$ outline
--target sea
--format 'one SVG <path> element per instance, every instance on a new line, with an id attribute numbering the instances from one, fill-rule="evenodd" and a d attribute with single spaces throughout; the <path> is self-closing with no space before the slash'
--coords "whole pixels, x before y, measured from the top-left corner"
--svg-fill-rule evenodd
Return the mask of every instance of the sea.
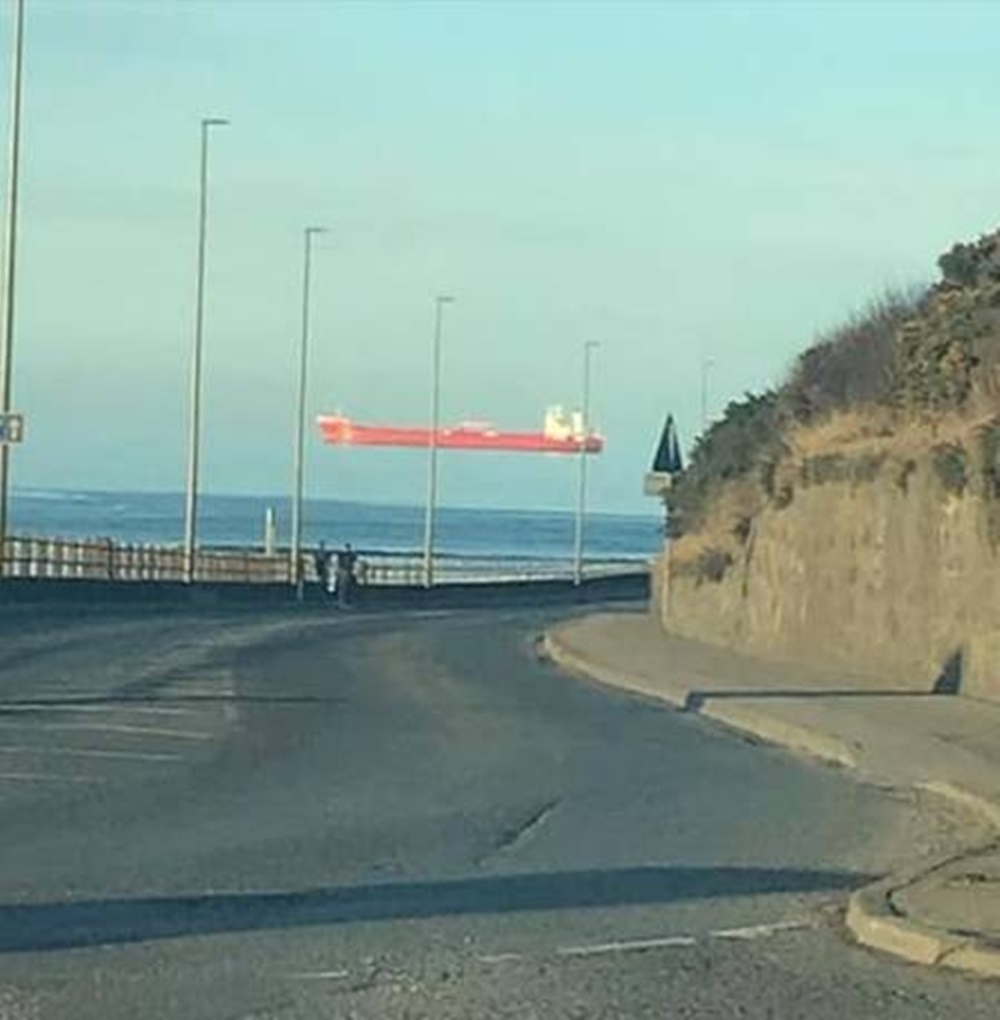
<path id="1" fill-rule="evenodd" d="M 184 502 L 183 493 L 115 492 L 79 490 L 23 489 L 13 492 L 11 508 L 11 534 L 75 539 L 104 538 L 133 543 L 180 544 L 183 536 Z M 436 549 L 441 556 L 498 558 L 567 562 L 573 557 L 574 515 L 564 511 L 441 507 L 436 515 Z M 422 546 L 424 522 L 423 507 L 310 498 L 304 506 L 304 544 L 315 547 L 322 540 L 330 548 L 349 542 L 361 553 L 416 554 Z M 201 545 L 215 547 L 259 547 L 263 545 L 265 513 L 271 507 L 276 514 L 279 544 L 287 544 L 290 518 L 288 497 L 204 495 L 199 500 L 198 537 Z M 659 550 L 663 538 L 662 519 L 655 516 L 589 512 L 585 521 L 585 559 L 593 561 L 645 561 Z"/>

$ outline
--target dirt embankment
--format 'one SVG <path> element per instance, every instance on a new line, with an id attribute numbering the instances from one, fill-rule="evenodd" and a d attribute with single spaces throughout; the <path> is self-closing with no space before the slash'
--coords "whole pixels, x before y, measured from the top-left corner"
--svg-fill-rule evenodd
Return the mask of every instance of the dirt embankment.
<path id="1" fill-rule="evenodd" d="M 768 434 L 755 433 L 746 460 L 717 480 L 711 476 L 711 457 L 741 420 L 733 408 L 703 443 L 676 504 L 681 534 L 663 550 L 654 582 L 654 607 L 670 631 L 781 658 L 818 660 L 885 677 L 919 679 L 962 693 L 1000 698 L 1000 267 L 1000 242 L 995 234 L 973 245 L 957 246 L 939 262 L 946 276 L 884 343 L 884 378 L 876 400 L 831 400 L 818 411 L 796 412 L 803 395 L 821 404 L 833 390 L 823 390 L 831 362 L 844 353 L 829 342 L 812 391 L 794 376 L 768 399 Z M 816 346 L 802 357 L 797 370 L 814 371 Z M 752 424 L 759 430 L 760 405 L 754 406 Z"/>

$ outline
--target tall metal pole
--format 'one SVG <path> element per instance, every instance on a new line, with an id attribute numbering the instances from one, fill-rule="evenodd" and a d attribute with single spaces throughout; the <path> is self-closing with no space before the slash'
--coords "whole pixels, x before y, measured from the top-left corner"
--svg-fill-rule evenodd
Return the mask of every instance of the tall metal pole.
<path id="1" fill-rule="evenodd" d="M 308 368 L 308 349 L 309 339 L 312 239 L 325 231 L 324 227 L 312 226 L 304 228 L 304 253 L 298 385 L 294 454 L 294 475 L 289 572 L 290 579 L 296 586 L 300 601 L 304 595 L 304 573 L 301 560 L 305 461 L 305 432 Z"/>
<path id="2" fill-rule="evenodd" d="M 711 369 L 714 365 L 714 360 L 711 358 L 705 358 L 702 363 L 701 382 L 701 424 L 703 433 L 707 430 L 708 424 L 709 379 Z"/>
<path id="3" fill-rule="evenodd" d="M 208 150 L 210 128 L 229 124 L 227 120 L 219 118 L 206 118 L 201 121 L 199 223 L 198 235 L 194 339 L 191 357 L 189 411 L 189 441 L 185 514 L 184 551 L 184 581 L 190 584 L 196 580 L 197 513 L 200 453 L 203 327 L 207 230 Z"/>
<path id="4" fill-rule="evenodd" d="M 433 565 L 437 487 L 437 460 L 438 450 L 437 435 L 440 423 L 440 396 L 441 342 L 443 311 L 443 306 L 454 301 L 454 297 L 439 295 L 435 300 L 435 313 L 432 361 L 431 396 L 431 432 L 429 444 L 427 494 L 425 518 L 423 561 L 424 586 L 429 589 L 434 584 Z"/>
<path id="5" fill-rule="evenodd" d="M 574 585 L 579 587 L 583 581 L 584 530 L 585 526 L 587 477 L 587 440 L 590 434 L 591 354 L 599 345 L 597 341 L 587 341 L 584 346 L 582 398 L 582 435 L 580 439 L 578 485 L 574 543 L 574 566 L 573 575 Z"/>
<path id="6" fill-rule="evenodd" d="M 14 326 L 15 322 L 15 296 L 20 157 L 24 32 L 24 0 L 14 0 L 12 76 L 11 81 L 8 161 L 8 195 L 6 211 L 4 256 L 2 336 L 0 343 L 0 410 L 5 414 L 11 412 Z M 6 573 L 6 551 L 8 530 L 10 479 L 10 447 L 5 443 L 0 446 L 0 578 Z"/>

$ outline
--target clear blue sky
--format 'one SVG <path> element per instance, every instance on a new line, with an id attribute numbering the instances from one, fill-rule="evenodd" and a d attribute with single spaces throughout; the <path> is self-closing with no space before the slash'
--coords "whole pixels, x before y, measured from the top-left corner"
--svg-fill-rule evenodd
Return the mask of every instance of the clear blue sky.
<path id="1" fill-rule="evenodd" d="M 1000 199 L 1000 142 L 996 106 L 1000 5 L 987 3 L 441 2 L 356 3 L 222 0 L 28 0 L 23 223 L 15 389 L 31 433 L 16 458 L 16 485 L 180 489 L 184 478 L 187 355 L 191 338 L 199 117 L 223 114 L 234 122 L 214 143 L 206 347 L 204 485 L 218 492 L 283 492 L 289 485 L 302 226 L 321 221 L 333 229 L 317 251 L 311 414 L 338 407 L 363 420 L 425 421 L 433 294 L 456 294 L 446 325 L 444 417 L 488 418 L 515 428 L 539 424 L 546 404 L 577 399 L 582 341 L 599 339 L 594 406 L 609 447 L 592 472 L 594 504 L 605 509 L 643 510 L 640 483 L 666 410 L 675 411 L 685 443 L 699 425 L 699 365 L 712 356 L 711 406 L 778 378 L 796 351 L 883 286 L 930 278 L 936 256 L 953 242 L 995 227 Z M 447 503 L 535 507 L 571 504 L 572 464 L 552 458 L 454 456 L 443 459 L 442 496 Z M 310 488 L 313 494 L 419 502 L 425 463 L 418 453 L 325 449 L 314 434 L 310 443 Z M 10 10 L 4 0 L 0 28 L 9 38 Z"/>

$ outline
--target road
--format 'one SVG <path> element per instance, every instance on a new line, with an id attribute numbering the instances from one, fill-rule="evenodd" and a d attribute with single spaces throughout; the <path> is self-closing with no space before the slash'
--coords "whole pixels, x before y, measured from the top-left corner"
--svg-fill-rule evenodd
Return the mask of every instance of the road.
<path id="1" fill-rule="evenodd" d="M 191 613 L 38 615 L 0 617 L 0 1017 L 6 1020 L 145 1018 L 588 1018 L 592 1017 L 981 1018 L 1000 1016 L 1000 987 L 899 964 L 851 945 L 839 924 L 847 892 L 898 857 L 947 839 L 948 818 L 900 794 L 861 786 L 847 776 L 750 743 L 648 702 L 569 679 L 534 657 L 533 640 L 550 617 L 531 611 L 373 616 Z"/>

